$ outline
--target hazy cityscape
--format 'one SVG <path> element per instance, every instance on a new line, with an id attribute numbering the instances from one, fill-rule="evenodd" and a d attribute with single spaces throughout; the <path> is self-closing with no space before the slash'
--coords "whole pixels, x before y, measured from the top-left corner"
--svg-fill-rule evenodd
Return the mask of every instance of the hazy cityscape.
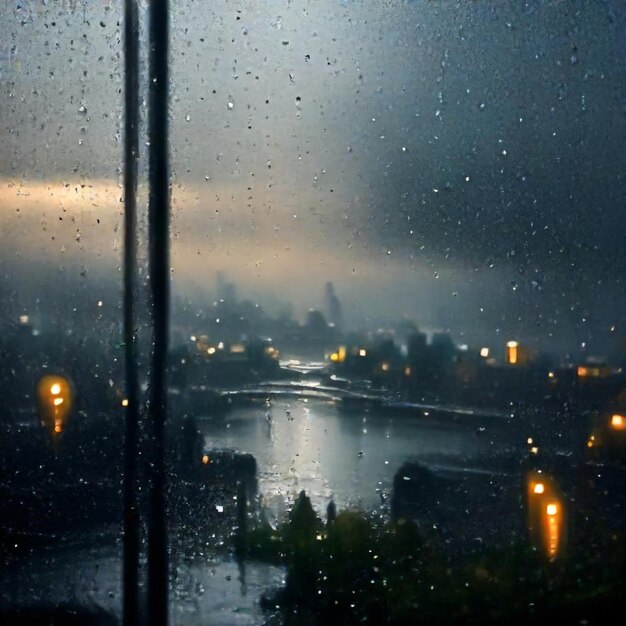
<path id="1" fill-rule="evenodd" d="M 319 287 L 320 305 L 298 322 L 288 309 L 274 317 L 243 295 L 219 272 L 214 279 L 214 298 L 201 306 L 181 297 L 173 302 L 168 381 L 169 394 L 168 453 L 170 530 L 175 564 L 205 549 L 213 570 L 226 572 L 233 563 L 237 585 L 223 584 L 199 612 L 218 612 L 217 597 L 250 612 L 253 621 L 292 603 L 308 607 L 309 591 L 296 590 L 289 552 L 272 556 L 272 544 L 288 526 L 326 537 L 316 521 L 308 531 L 306 512 L 350 525 L 354 510 L 383 534 L 376 541 L 387 541 L 383 525 L 409 519 L 435 543 L 443 561 L 476 560 L 486 550 L 508 550 L 526 540 L 548 563 L 582 540 L 605 551 L 618 536 L 597 528 L 612 528 L 624 515 L 621 480 L 626 428 L 623 361 L 550 354 L 511 338 L 499 344 L 458 345 L 447 332 L 422 333 L 416 322 L 404 318 L 387 327 L 357 331 L 345 325 L 342 299 L 331 281 Z M 119 598 L 114 550 L 121 511 L 120 482 L 126 400 L 123 361 L 123 338 L 117 309 L 110 311 L 100 299 L 86 313 L 49 317 L 35 304 L 12 315 L 2 339 L 0 371 L 3 379 L 2 526 L 6 572 L 2 598 L 8 607 L 24 601 L 25 559 L 52 541 L 70 563 L 85 558 L 74 544 L 76 536 L 99 537 L 98 558 L 105 570 L 88 573 L 96 587 L 87 596 L 116 614 Z M 550 495 L 559 525 L 544 528 L 541 516 L 533 522 L 522 484 L 536 475 Z M 175 611 L 185 611 L 186 587 L 176 590 Z M 43 581 L 54 571 L 56 560 L 36 566 Z M 249 577 L 258 597 L 250 606 L 247 593 Z M 592 556 L 575 551 L 576 558 L 595 568 Z M 287 587 L 279 564 L 284 558 L 288 568 Z M 96 589 L 99 584 L 110 590 L 105 601 Z M 303 570 L 307 588 L 319 585 Z M 65 297 L 57 306 L 73 309 Z M 22 622 L 36 617 L 26 610 Z M 192 576 L 202 581 L 202 569 Z"/>

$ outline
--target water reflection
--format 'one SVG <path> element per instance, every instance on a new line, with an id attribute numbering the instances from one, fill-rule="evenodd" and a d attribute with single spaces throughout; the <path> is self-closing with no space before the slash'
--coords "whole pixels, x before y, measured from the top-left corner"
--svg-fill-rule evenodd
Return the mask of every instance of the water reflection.
<path id="1" fill-rule="evenodd" d="M 317 511 L 324 512 L 331 496 L 340 508 L 359 507 L 369 509 L 380 506 L 390 493 L 394 475 L 406 460 L 417 460 L 435 466 L 462 470 L 468 467 L 481 467 L 491 456 L 496 444 L 500 452 L 509 450 L 516 437 L 515 430 L 494 424 L 483 426 L 471 421 L 461 425 L 449 416 L 409 418 L 374 412 L 342 413 L 335 403 L 308 399 L 289 401 L 281 399 L 253 406 L 238 407 L 224 418 L 199 420 L 199 426 L 204 434 L 207 447 L 232 448 L 251 453 L 257 460 L 259 476 L 259 489 L 264 499 L 275 511 L 278 497 L 292 500 L 303 488 L 310 496 Z"/>

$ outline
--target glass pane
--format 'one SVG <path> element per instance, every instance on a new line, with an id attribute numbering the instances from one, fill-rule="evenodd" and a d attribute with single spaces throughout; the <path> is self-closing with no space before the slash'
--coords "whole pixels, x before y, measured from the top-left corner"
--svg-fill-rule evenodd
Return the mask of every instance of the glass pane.
<path id="1" fill-rule="evenodd" d="M 623 548 L 623 407 L 624 322 L 622 198 L 624 194 L 624 13 L 619 2 L 294 2 L 178 2 L 172 9 L 171 75 L 173 288 L 170 379 L 171 433 L 185 469 L 171 478 L 174 623 L 415 623 L 419 621 L 546 619 L 550 611 L 583 619 L 614 604 L 622 577 L 618 555 Z"/>
<path id="2" fill-rule="evenodd" d="M 122 51 L 120 45 L 120 2 L 5 2 L 0 3 L 0 116 L 2 131 L 2 157 L 0 161 L 0 378 L 2 385 L 2 410 L 0 418 L 0 617 L 2 623 L 96 623 L 121 612 L 120 559 L 121 484 L 125 378 L 122 318 L 122 274 L 123 214 L 121 176 Z"/>

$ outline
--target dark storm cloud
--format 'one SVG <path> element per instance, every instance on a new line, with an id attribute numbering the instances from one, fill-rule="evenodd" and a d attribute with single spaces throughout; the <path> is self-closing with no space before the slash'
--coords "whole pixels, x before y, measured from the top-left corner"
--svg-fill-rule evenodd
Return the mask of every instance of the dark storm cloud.
<path id="1" fill-rule="evenodd" d="M 436 79 L 424 74 L 408 50 L 404 62 L 414 68 L 406 83 L 406 96 L 387 117 L 390 134 L 402 127 L 405 151 L 400 153 L 392 142 L 382 147 L 375 165 L 386 174 L 375 183 L 380 199 L 372 214 L 375 221 L 382 217 L 401 245 L 424 244 L 460 262 L 482 266 L 504 261 L 527 271 L 541 265 L 543 271 L 592 268 L 614 278 L 624 272 L 622 211 L 626 180 L 624 173 L 623 140 L 626 135 L 626 79 L 622 41 L 625 21 L 614 19 L 606 3 L 567 2 L 555 3 L 470 3 L 470 9 L 454 12 L 445 30 L 429 49 L 430 66 L 440 65 Z"/>
<path id="2" fill-rule="evenodd" d="M 176 284 L 207 285 L 206 271 L 222 269 L 243 286 L 312 305 L 322 284 L 331 278 L 361 317 L 409 315 L 467 336 L 499 333 L 539 339 L 560 335 L 562 344 L 579 342 L 621 326 L 624 304 L 622 276 L 626 266 L 623 241 L 625 102 L 625 11 L 621 2 L 379 2 L 203 2 L 188 0 L 172 3 L 171 95 L 173 196 L 173 258 Z M 57 201 L 44 209 L 48 181 L 97 184 L 115 190 L 120 166 L 121 59 L 118 3 L 87 4 L 84 12 L 56 6 L 25 19 L 11 9 L 3 27 L 16 51 L 2 72 L 10 88 L 0 95 L 4 178 L 23 179 L 37 201 L 36 220 L 50 224 L 64 208 Z M 100 194 L 95 207 L 71 206 L 81 224 L 81 242 L 92 240 L 101 252 L 118 249 L 98 233 L 118 241 L 119 201 Z M 27 227 L 28 217 L 13 221 L 23 198 L 13 202 L 14 189 L 6 186 L 2 228 L 21 232 L 36 246 L 73 248 L 74 230 L 56 234 Z"/>

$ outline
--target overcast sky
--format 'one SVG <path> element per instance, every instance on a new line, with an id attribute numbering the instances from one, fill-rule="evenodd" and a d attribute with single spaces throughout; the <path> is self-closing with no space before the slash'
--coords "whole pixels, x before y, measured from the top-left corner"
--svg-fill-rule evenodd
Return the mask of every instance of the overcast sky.
<path id="1" fill-rule="evenodd" d="M 586 341 L 603 348 L 615 334 L 624 334 L 625 215 L 626 63 L 626 9 L 621 1 L 448 2 L 391 0 L 255 2 L 172 2 L 171 94 L 173 199 L 172 252 L 175 289 L 213 288 L 215 271 L 222 270 L 246 292 L 266 303 L 293 301 L 298 312 L 321 302 L 324 281 L 334 279 L 348 320 L 408 316 L 427 327 L 449 327 L 457 337 L 513 337 L 561 347 Z M 120 252 L 121 60 L 119 2 L 55 3 L 0 1 L 2 31 L 0 113 L 0 198 L 1 258 L 46 259 L 46 263 L 118 264 Z"/>

